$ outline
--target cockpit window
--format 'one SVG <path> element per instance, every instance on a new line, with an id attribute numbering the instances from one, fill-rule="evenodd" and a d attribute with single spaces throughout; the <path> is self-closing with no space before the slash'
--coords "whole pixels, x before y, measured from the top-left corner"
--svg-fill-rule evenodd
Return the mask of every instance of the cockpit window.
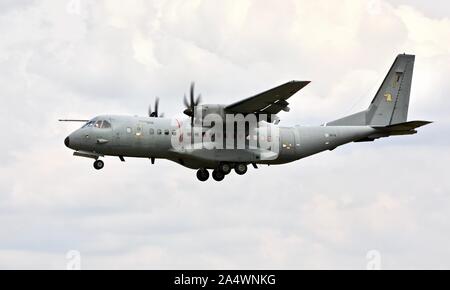
<path id="1" fill-rule="evenodd" d="M 106 129 L 111 128 L 111 124 L 109 121 L 105 120 L 91 120 L 84 124 L 81 128 L 91 128 L 89 127 L 102 128 L 102 129 L 104 128 Z"/>
<path id="2" fill-rule="evenodd" d="M 95 124 L 95 121 L 91 121 L 87 122 L 84 126 L 83 124 L 82 128 L 91 127 Z"/>
<path id="3" fill-rule="evenodd" d="M 111 126 L 110 122 L 109 122 L 105 120 L 104 120 L 102 124 L 101 128 L 111 128 Z"/>
<path id="4" fill-rule="evenodd" d="M 111 128 L 111 123 L 109 121 L 103 120 L 92 120 L 94 121 L 90 121 L 83 125 L 82 128 L 87 128 L 91 127 L 100 128 L 104 129 L 102 128 L 108 129 L 106 128 Z"/>

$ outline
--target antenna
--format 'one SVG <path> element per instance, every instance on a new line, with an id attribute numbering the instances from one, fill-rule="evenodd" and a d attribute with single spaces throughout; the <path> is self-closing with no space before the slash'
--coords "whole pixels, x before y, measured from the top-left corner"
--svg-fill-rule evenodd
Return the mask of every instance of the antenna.
<path id="1" fill-rule="evenodd" d="M 75 119 L 60 119 L 57 121 L 62 122 L 87 122 L 90 120 Z"/>

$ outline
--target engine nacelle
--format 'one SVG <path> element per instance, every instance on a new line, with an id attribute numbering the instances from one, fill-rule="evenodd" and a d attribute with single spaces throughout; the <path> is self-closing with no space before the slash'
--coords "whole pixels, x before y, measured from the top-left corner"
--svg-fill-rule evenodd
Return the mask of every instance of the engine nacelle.
<path id="1" fill-rule="evenodd" d="M 202 105 L 199 105 L 195 107 L 195 114 L 194 116 L 196 124 L 198 122 L 202 122 L 206 116 L 210 114 L 214 114 L 218 115 L 223 119 L 221 120 L 225 121 L 226 115 L 224 108 L 225 108 L 225 105 L 211 104 L 206 104 Z"/>

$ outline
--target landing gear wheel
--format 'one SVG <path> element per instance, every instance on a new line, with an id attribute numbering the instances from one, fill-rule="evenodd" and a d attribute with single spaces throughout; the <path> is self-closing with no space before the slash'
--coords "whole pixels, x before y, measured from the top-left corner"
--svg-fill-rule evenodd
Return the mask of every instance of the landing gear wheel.
<path id="1" fill-rule="evenodd" d="M 231 168 L 230 164 L 226 163 L 221 163 L 219 166 L 219 170 L 225 175 L 229 174 L 231 172 L 232 166 Z"/>
<path id="2" fill-rule="evenodd" d="M 212 173 L 212 176 L 215 181 L 221 181 L 223 180 L 225 176 L 223 172 L 222 174 L 222 172 L 218 170 L 214 170 Z"/>
<path id="3" fill-rule="evenodd" d="M 199 180 L 203 182 L 207 180 L 208 180 L 209 176 L 209 174 L 208 170 L 207 170 L 203 168 L 197 171 L 197 176 L 198 180 Z"/>
<path id="4" fill-rule="evenodd" d="M 93 165 L 96 170 L 100 170 L 101 169 L 104 167 L 104 162 L 101 160 L 96 160 Z"/>
<path id="5" fill-rule="evenodd" d="M 239 175 L 244 175 L 247 171 L 247 165 L 243 163 L 239 163 L 241 164 L 237 164 L 234 169 L 235 169 L 235 172 Z"/>

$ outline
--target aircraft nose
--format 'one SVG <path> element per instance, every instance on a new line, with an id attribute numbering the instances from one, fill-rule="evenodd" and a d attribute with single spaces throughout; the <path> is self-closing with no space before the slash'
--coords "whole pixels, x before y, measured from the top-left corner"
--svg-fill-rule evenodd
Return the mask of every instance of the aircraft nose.
<path id="1" fill-rule="evenodd" d="M 70 147 L 70 142 L 69 137 L 66 137 L 64 141 L 65 146 L 70 148 L 69 145 Z"/>

